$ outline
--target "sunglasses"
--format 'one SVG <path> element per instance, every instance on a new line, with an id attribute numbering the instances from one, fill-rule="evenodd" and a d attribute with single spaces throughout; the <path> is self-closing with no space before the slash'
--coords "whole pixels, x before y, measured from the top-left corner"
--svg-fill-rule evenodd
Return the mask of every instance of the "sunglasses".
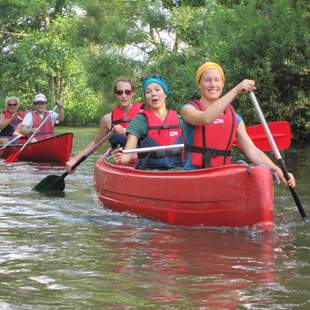
<path id="1" fill-rule="evenodd" d="M 149 74 L 143 77 L 142 80 L 143 85 L 145 81 L 150 78 L 161 78 L 160 74 L 158 73 L 152 73 L 154 74 Z"/>
<path id="2" fill-rule="evenodd" d="M 16 103 L 9 103 L 8 106 L 11 107 L 19 105 Z"/>
<path id="3" fill-rule="evenodd" d="M 38 101 L 34 102 L 34 105 L 38 105 L 39 104 L 44 105 L 42 104 L 47 104 L 47 102 L 43 101 Z"/>
<path id="4" fill-rule="evenodd" d="M 128 89 L 124 90 L 116 90 L 115 93 L 120 96 L 123 95 L 124 92 L 126 95 L 131 95 L 133 91 Z"/>

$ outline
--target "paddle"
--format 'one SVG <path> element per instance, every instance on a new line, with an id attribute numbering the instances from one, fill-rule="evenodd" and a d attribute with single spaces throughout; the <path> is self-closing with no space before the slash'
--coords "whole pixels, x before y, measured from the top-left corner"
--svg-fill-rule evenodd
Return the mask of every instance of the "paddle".
<path id="1" fill-rule="evenodd" d="M 24 144 L 18 152 L 12 154 L 6 158 L 5 163 L 13 163 L 19 160 L 19 157 L 21 153 L 31 141 L 32 139 L 37 133 L 36 132 L 32 134 Z M 55 110 L 56 110 L 57 106 L 55 106 L 51 112 L 49 114 L 41 123 L 38 128 L 38 130 L 43 126 L 50 117 Z"/>
<path id="2" fill-rule="evenodd" d="M 270 122 L 269 125 L 271 129 L 273 135 L 275 139 L 279 144 L 282 151 L 289 148 L 291 141 L 291 131 L 289 123 L 285 121 L 279 121 L 277 122 Z M 255 144 L 258 148 L 264 151 L 271 151 L 270 143 L 267 138 L 262 125 L 255 125 L 253 126 L 247 127 L 247 131 L 249 135 Z M 141 148 L 123 150 L 122 152 L 125 154 L 140 153 L 152 152 L 156 151 L 183 148 L 185 144 L 177 144 L 175 145 L 161 146 Z M 238 147 L 237 141 L 234 142 Z"/>
<path id="3" fill-rule="evenodd" d="M 285 150 L 290 148 L 291 140 L 291 129 L 289 123 L 286 121 L 279 121 L 275 122 L 269 122 L 268 125 L 272 134 L 273 138 L 275 139 L 279 149 L 281 150 Z M 246 128 L 248 134 L 254 143 L 260 150 L 265 151 L 270 151 L 272 150 L 268 139 L 265 133 L 263 125 L 259 125 L 261 124 L 252 126 Z M 235 144 L 239 147 L 238 142 L 235 140 Z"/>
<path id="4" fill-rule="evenodd" d="M 64 190 L 65 186 L 64 178 L 68 175 L 68 172 L 66 172 L 59 176 L 55 175 L 50 175 L 46 177 L 37 184 L 32 190 L 40 192 L 54 193 L 61 192 Z M 110 132 L 97 142 L 89 152 L 81 157 L 72 167 L 72 171 L 73 170 L 84 161 L 92 154 L 94 153 L 97 148 L 113 134 L 113 131 L 110 131 Z"/>
<path id="5" fill-rule="evenodd" d="M 289 176 L 284 160 L 282 158 L 276 143 L 273 136 L 272 135 L 259 104 L 254 93 L 255 92 L 250 92 L 249 96 L 252 103 L 256 111 L 260 121 L 264 129 L 273 152 L 277 162 L 282 171 L 285 178 L 288 181 L 290 177 Z M 290 191 L 295 201 L 297 207 L 301 216 L 305 222 L 306 222 L 310 221 L 306 214 L 298 196 L 294 188 L 293 188 L 289 186 Z"/>
<path id="6" fill-rule="evenodd" d="M 177 144 L 173 145 L 168 145 L 162 146 L 148 147 L 142 148 L 128 149 L 122 150 L 122 153 L 125 154 L 139 153 L 154 152 L 163 150 L 167 150 L 183 148 L 184 146 L 184 144 Z"/>
<path id="7" fill-rule="evenodd" d="M 0 148 L 0 150 L 3 150 L 4 149 L 11 144 L 23 136 L 24 135 L 20 134 L 18 135 L 11 140 Z"/>

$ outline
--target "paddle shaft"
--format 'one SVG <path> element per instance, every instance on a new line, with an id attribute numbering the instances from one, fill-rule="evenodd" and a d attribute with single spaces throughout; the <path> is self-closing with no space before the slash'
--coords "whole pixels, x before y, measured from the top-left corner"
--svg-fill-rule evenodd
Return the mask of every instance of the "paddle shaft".
<path id="1" fill-rule="evenodd" d="M 93 154 L 98 147 L 105 141 L 112 136 L 113 132 L 114 131 L 110 131 L 110 132 L 97 142 L 89 152 L 81 157 L 72 167 L 71 169 L 73 170 L 89 157 L 89 156 Z M 70 173 L 66 172 L 62 174 L 61 177 L 64 178 Z"/>
<path id="2" fill-rule="evenodd" d="M 284 176 L 287 181 L 290 179 L 289 174 L 284 161 L 282 158 L 277 146 L 271 133 L 263 113 L 258 102 L 254 93 L 250 92 L 249 96 L 252 103 L 257 113 L 259 119 L 264 129 L 273 151 L 275 157 L 278 164 L 282 171 Z M 289 188 L 295 202 L 299 212 L 304 221 L 308 221 L 308 218 L 303 207 L 299 198 L 294 188 L 293 188 L 289 186 Z"/>
<path id="3" fill-rule="evenodd" d="M 167 150 L 174 149 L 183 148 L 184 146 L 184 144 L 176 144 L 174 145 L 160 146 L 152 147 L 138 148 L 134 149 L 130 149 L 122 150 L 122 153 L 125 154 L 139 153 L 152 152 L 163 150 Z"/>
<path id="4" fill-rule="evenodd" d="M 22 137 L 24 135 L 20 134 L 11 140 L 6 144 L 0 148 L 0 150 L 3 150 L 4 149 L 15 141 Z"/>

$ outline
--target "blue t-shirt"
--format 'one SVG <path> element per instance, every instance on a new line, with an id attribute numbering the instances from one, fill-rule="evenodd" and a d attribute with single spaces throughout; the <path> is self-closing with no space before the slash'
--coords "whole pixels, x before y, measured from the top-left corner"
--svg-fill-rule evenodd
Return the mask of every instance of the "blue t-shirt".
<path id="1" fill-rule="evenodd" d="M 184 129 L 184 133 L 186 144 L 192 145 L 193 138 L 195 126 L 193 125 L 191 125 L 184 121 L 183 123 Z M 195 170 L 199 168 L 197 167 L 192 165 L 191 160 L 191 153 L 187 152 L 186 151 L 186 156 L 185 161 L 184 170 Z M 237 113 L 236 112 L 238 124 L 242 121 L 242 117 Z"/>

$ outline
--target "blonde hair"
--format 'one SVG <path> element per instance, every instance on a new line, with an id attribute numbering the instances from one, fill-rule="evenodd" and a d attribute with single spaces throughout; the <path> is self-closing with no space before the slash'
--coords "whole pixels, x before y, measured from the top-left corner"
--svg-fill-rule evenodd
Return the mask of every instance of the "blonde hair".
<path id="1" fill-rule="evenodd" d="M 10 101 L 16 101 L 19 106 L 20 102 L 20 99 L 19 98 L 15 96 L 10 96 L 12 97 L 7 97 L 5 100 L 5 105 L 7 106 Z"/>

